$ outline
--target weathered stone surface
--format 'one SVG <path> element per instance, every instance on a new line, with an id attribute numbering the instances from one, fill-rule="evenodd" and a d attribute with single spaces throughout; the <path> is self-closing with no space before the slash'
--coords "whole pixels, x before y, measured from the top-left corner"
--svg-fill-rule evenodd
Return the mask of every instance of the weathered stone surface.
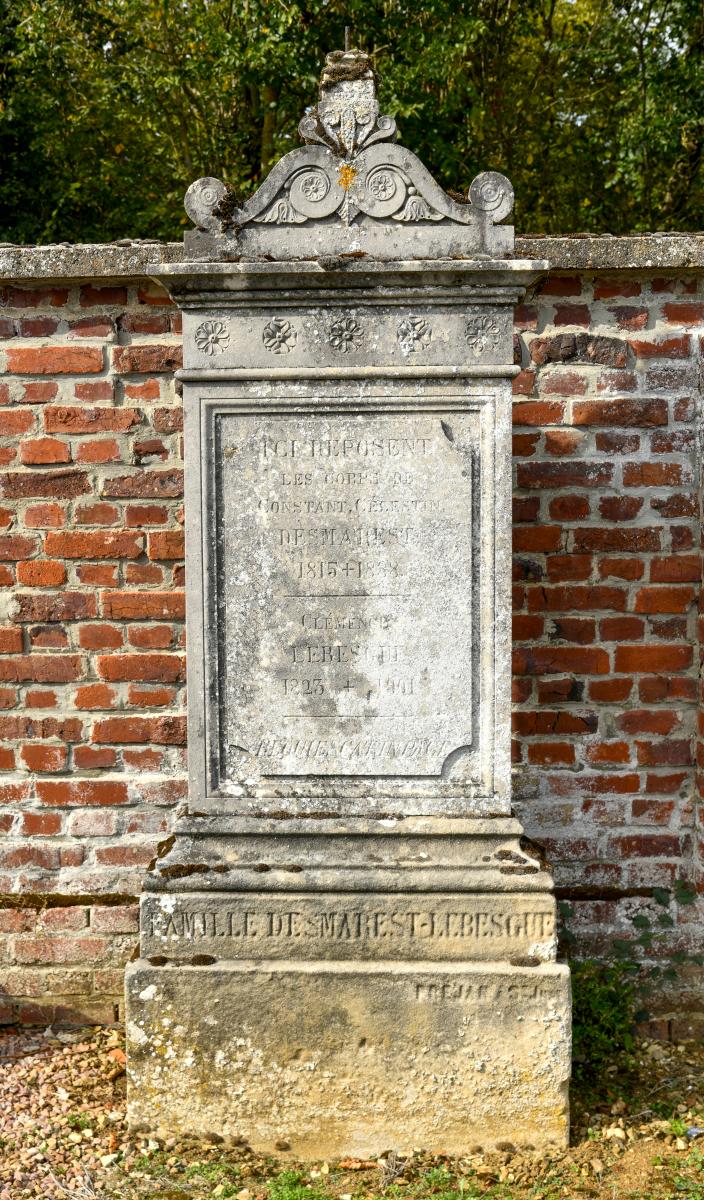
<path id="1" fill-rule="evenodd" d="M 555 960 L 555 899 L 549 895 L 451 895 L 328 893 L 286 895 L 253 893 L 217 895 L 188 894 L 144 897 L 140 913 L 141 953 L 144 958 L 162 957 L 185 962 L 203 954 L 216 960 L 292 959 L 311 960 L 397 960 L 460 961 L 510 959 Z"/>
<path id="2" fill-rule="evenodd" d="M 568 1135 L 567 1084 L 569 1073 L 569 975 L 566 967 L 548 963 L 533 968 L 504 965 L 403 963 L 281 963 L 164 967 L 128 966 L 128 1099 L 131 1124 L 154 1130 L 216 1132 L 225 1137 L 242 1137 L 260 1150 L 273 1152 L 277 1142 L 288 1142 L 295 1157 L 371 1156 L 392 1148 L 465 1153 L 472 1144 L 491 1149 L 501 1142 L 545 1148 L 564 1146 Z"/>
<path id="3" fill-rule="evenodd" d="M 510 808 L 510 448 L 513 306 L 545 265 L 508 259 L 514 231 L 496 224 L 511 211 L 511 184 L 491 172 L 477 177 L 465 205 L 446 197 L 412 153 L 391 143 L 394 122 L 379 115 L 369 59 L 357 51 L 329 57 L 318 106 L 300 125 L 307 146 L 286 156 L 241 209 L 217 179 L 196 180 L 185 201 L 197 229 L 185 236 L 192 261 L 155 269 L 184 313 L 189 733 L 189 813 L 159 855 L 147 879 L 141 914 L 142 959 L 127 972 L 131 1124 L 239 1136 L 265 1151 L 287 1141 L 296 1155 L 318 1157 L 414 1146 L 463 1152 L 473 1143 L 565 1144 L 570 991 L 566 969 L 555 966 L 555 906 L 549 873 L 524 844 Z"/>

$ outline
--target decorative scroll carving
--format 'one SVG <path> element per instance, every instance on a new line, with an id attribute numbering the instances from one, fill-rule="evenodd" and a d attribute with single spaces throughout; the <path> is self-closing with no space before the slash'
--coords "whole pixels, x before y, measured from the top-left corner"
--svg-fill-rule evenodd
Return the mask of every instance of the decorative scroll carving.
<path id="1" fill-rule="evenodd" d="M 345 227 L 362 218 L 408 224 L 428 222 L 473 226 L 501 221 L 511 210 L 514 195 L 508 179 L 495 172 L 484 172 L 472 182 L 467 203 L 458 203 L 445 193 L 414 154 L 394 144 L 397 131 L 392 117 L 380 115 L 376 92 L 376 78 L 369 56 L 358 50 L 328 54 L 321 80 L 318 105 L 306 114 L 298 127 L 306 146 L 283 156 L 255 194 L 241 208 L 220 181 L 208 177 L 193 183 L 186 196 L 186 210 L 198 228 L 211 232 L 238 231 L 248 224 L 297 225 L 337 216 Z"/>

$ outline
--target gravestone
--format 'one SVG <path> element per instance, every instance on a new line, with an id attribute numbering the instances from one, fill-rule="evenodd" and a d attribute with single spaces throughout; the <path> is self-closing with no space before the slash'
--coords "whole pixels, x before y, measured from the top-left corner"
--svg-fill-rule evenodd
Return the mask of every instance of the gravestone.
<path id="1" fill-rule="evenodd" d="M 184 237 L 188 261 L 154 270 L 183 310 L 190 784 L 188 808 L 148 874 L 141 906 L 141 956 L 127 971 L 128 1103 L 132 1127 L 243 1138 L 257 1148 L 311 1158 L 416 1147 L 462 1153 L 473 1146 L 566 1144 L 570 1014 L 568 971 L 555 962 L 555 906 L 550 876 L 522 841 L 510 796 L 510 439 L 513 306 L 547 264 L 512 259 L 511 187 L 501 174 L 481 173 L 460 200 L 446 195 L 411 151 L 396 145 L 394 121 L 379 114 L 375 77 L 366 54 L 329 54 L 317 106 L 300 123 L 304 145 L 283 157 L 244 206 L 217 179 L 200 179 L 187 192 L 186 208 L 196 227 Z"/>

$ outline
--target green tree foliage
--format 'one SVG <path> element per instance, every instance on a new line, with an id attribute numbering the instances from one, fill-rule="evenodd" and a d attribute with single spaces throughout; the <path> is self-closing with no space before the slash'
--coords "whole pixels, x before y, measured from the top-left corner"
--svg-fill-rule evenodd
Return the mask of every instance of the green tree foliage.
<path id="1" fill-rule="evenodd" d="M 364 0 L 0 0 L 0 238 L 13 241 L 104 240 L 125 236 L 178 237 L 186 221 L 181 198 L 190 181 L 208 173 L 224 179 L 242 196 L 251 193 L 276 158 L 298 144 L 297 121 L 313 99 L 325 51 L 343 46 L 345 24 L 352 28 L 352 42 L 373 53 L 381 81 L 382 108 L 396 117 L 403 143 L 416 150 L 445 187 L 464 190 L 478 170 L 498 169 L 511 177 L 517 194 L 516 225 L 523 231 L 556 232 L 699 228 L 704 207 L 704 7 L 700 0 Z"/>

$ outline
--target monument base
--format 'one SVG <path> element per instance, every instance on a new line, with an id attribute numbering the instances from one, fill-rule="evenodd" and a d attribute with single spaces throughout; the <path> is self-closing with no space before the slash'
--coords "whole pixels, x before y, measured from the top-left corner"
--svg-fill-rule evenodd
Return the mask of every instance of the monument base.
<path id="1" fill-rule="evenodd" d="M 169 1135 L 184 1133 L 242 1138 L 260 1152 L 289 1152 L 297 1158 L 371 1157 L 391 1149 L 464 1154 L 480 1146 L 487 1151 L 505 1144 L 540 1149 L 568 1144 L 568 1083 L 570 1067 L 570 992 L 568 967 L 553 963 L 524 966 L 496 963 L 266 961 L 154 966 L 141 959 L 127 968 L 128 1116 L 131 1127 Z"/>

